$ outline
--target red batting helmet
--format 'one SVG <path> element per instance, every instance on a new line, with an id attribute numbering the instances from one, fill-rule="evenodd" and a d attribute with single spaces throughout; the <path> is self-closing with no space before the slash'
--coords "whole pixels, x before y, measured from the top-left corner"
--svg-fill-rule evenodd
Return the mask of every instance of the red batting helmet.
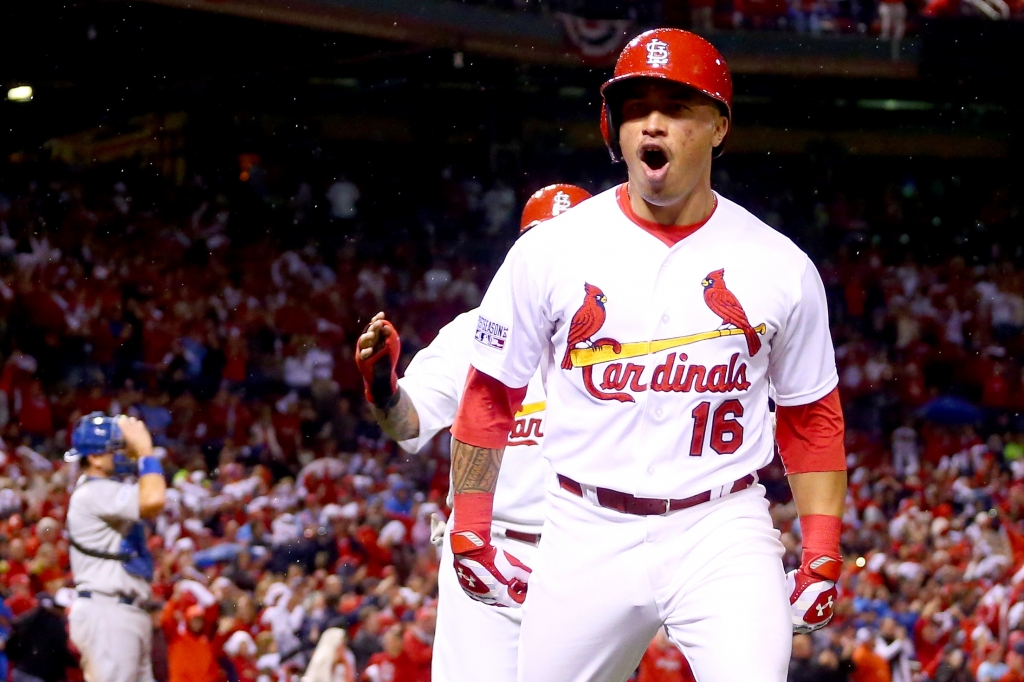
<path id="1" fill-rule="evenodd" d="M 520 235 L 540 223 L 561 214 L 574 206 L 591 197 L 590 193 L 579 187 L 569 184 L 553 184 L 539 190 L 530 197 L 525 206 L 522 214 L 520 230 Z"/>
<path id="2" fill-rule="evenodd" d="M 623 49 L 616 63 L 613 77 L 601 86 L 602 110 L 601 131 L 613 161 L 620 161 L 622 157 L 618 139 L 620 120 L 620 102 L 615 101 L 613 93 L 617 90 L 616 84 L 635 78 L 654 78 L 667 80 L 685 85 L 717 101 L 731 124 L 732 82 L 726 61 L 713 45 L 699 35 L 680 29 L 662 28 L 647 31 L 633 38 Z M 717 156 L 724 144 L 724 140 L 715 150 Z"/>

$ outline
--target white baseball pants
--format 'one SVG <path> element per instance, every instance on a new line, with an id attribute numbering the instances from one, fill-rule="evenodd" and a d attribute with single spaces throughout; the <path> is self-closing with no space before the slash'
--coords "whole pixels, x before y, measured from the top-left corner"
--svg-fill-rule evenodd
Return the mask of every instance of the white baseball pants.
<path id="1" fill-rule="evenodd" d="M 623 682 L 634 671 L 657 629 L 664 625 L 672 642 L 684 652 L 698 682 L 785 682 L 791 648 L 792 626 L 781 558 L 784 550 L 770 517 L 762 485 L 663 516 L 634 516 L 603 508 L 558 488 L 548 492 L 548 518 L 534 564 L 525 605 L 519 656 L 519 682 Z"/>
<path id="2" fill-rule="evenodd" d="M 114 598 L 95 594 L 89 599 L 79 597 L 74 600 L 69 615 L 69 638 L 81 654 L 82 668 L 86 682 L 153 682 L 151 655 L 153 624 L 150 615 L 137 607 L 121 604 Z"/>
<path id="3" fill-rule="evenodd" d="M 450 523 L 443 540 L 438 577 L 438 605 L 432 664 L 432 682 L 516 682 L 520 629 L 523 610 L 494 607 L 476 601 L 467 596 L 461 587 L 456 576 L 449 539 Z M 500 528 L 496 526 L 492 535 L 492 542 L 496 548 L 506 550 L 531 567 L 537 550 L 534 545 L 505 538 Z M 540 528 L 532 532 L 540 533 Z"/>

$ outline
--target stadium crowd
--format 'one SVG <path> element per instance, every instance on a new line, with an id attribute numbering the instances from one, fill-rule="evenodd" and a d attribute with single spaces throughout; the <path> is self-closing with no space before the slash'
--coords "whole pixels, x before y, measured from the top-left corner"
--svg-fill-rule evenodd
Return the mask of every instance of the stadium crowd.
<path id="1" fill-rule="evenodd" d="M 370 315 L 385 309 L 401 332 L 405 362 L 456 314 L 475 305 L 514 233 L 522 200 L 540 183 L 505 178 L 485 181 L 449 168 L 437 174 L 433 205 L 416 207 L 404 225 L 387 224 L 368 178 L 278 179 L 269 164 L 247 164 L 242 184 L 194 175 L 179 187 L 153 175 L 49 167 L 13 169 L 0 182 L 0 589 L 0 679 L 74 680 L 74 657 L 62 635 L 61 614 L 73 595 L 63 523 L 76 468 L 62 461 L 70 423 L 92 411 L 141 417 L 154 434 L 171 487 L 168 509 L 153 527 L 148 543 L 155 556 L 154 671 L 159 681 L 419 682 L 429 680 L 436 593 L 437 551 L 430 542 L 430 515 L 445 513 L 449 451 L 443 434 L 421 456 L 406 456 L 382 435 L 363 404 L 351 345 Z M 1024 682 L 1024 370 L 1024 276 L 1004 238 L 1020 219 L 1020 198 L 1005 191 L 982 191 L 940 171 L 878 174 L 852 185 L 838 163 L 806 167 L 807 184 L 749 161 L 732 166 L 727 158 L 716 172 L 715 187 L 795 238 L 816 258 L 828 291 L 848 430 L 850 493 L 843 540 L 847 563 L 834 625 L 795 640 L 790 680 Z M 787 569 L 799 563 L 799 526 L 778 464 L 762 473 L 787 550 Z M 659 637 L 639 670 L 639 682 L 682 681 L 678 653 Z M 617 180 L 567 171 L 563 178 L 598 192 Z M 43 649 L 25 631 L 50 633 Z M 943 249 L 925 236 L 942 232 Z"/>

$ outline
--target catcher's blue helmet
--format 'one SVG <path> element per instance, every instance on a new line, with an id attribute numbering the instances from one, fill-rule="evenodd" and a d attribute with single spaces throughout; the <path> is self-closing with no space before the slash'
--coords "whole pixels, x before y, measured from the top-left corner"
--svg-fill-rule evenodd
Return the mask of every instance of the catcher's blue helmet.
<path id="1" fill-rule="evenodd" d="M 93 412 L 81 418 L 72 433 L 71 442 L 71 449 L 65 453 L 64 458 L 66 462 L 74 462 L 85 456 L 98 454 L 109 453 L 117 454 L 124 450 L 125 444 L 121 430 L 117 423 L 117 417 L 109 417 L 100 412 Z"/>

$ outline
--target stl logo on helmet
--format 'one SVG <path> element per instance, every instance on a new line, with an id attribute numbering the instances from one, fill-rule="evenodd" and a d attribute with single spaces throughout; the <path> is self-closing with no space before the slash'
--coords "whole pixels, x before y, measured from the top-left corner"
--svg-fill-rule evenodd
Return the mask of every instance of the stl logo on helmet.
<path id="1" fill-rule="evenodd" d="M 572 207 L 571 199 L 564 191 L 558 191 L 553 198 L 552 209 L 552 217 L 555 217 L 568 210 Z"/>
<path id="2" fill-rule="evenodd" d="M 648 54 L 647 59 L 647 63 L 651 66 L 656 67 L 667 66 L 669 59 L 668 43 L 655 38 L 646 44 L 646 49 Z"/>

